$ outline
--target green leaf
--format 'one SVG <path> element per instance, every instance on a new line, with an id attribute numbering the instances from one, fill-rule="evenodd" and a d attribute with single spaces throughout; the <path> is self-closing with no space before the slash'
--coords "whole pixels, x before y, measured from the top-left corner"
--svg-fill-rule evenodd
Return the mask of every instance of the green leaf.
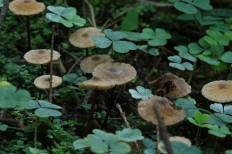
<path id="1" fill-rule="evenodd" d="M 110 29 L 105 29 L 104 32 L 107 37 L 114 41 L 117 41 L 128 37 L 127 34 L 123 33 L 124 32 L 120 32 L 118 31 L 114 32 Z"/>
<path id="2" fill-rule="evenodd" d="M 224 121 L 228 123 L 232 123 L 232 116 L 224 114 L 218 113 L 213 114 L 215 115 Z"/>
<path id="3" fill-rule="evenodd" d="M 232 39 L 232 31 L 227 31 L 224 33 L 231 41 Z"/>
<path id="4" fill-rule="evenodd" d="M 204 41 L 205 41 L 210 45 L 218 45 L 217 41 L 216 41 L 210 37 L 209 36 L 205 36 L 203 37 Z"/>
<path id="5" fill-rule="evenodd" d="M 183 71 L 185 70 L 185 68 L 182 64 L 176 63 L 169 63 L 170 68 L 171 67 L 176 68 Z"/>
<path id="6" fill-rule="evenodd" d="M 59 106 L 51 103 L 43 100 L 39 100 L 38 102 L 41 108 L 55 109 L 61 109 L 63 108 Z"/>
<path id="7" fill-rule="evenodd" d="M 72 74 L 67 74 L 63 76 L 63 80 L 69 82 L 76 84 L 74 85 L 80 85 L 78 84 L 82 83 L 87 80 L 87 78 L 83 76 L 79 77 L 77 74 L 71 73 Z"/>
<path id="8" fill-rule="evenodd" d="M 145 152 L 143 153 L 148 154 L 156 154 L 156 150 L 152 149 L 147 149 L 143 151 Z"/>
<path id="9" fill-rule="evenodd" d="M 28 105 L 27 109 L 35 109 L 40 108 L 39 103 L 38 105 L 37 101 L 33 100 L 29 100 L 29 103 L 28 101 L 29 107 Z"/>
<path id="10" fill-rule="evenodd" d="M 224 35 L 220 32 L 216 30 L 212 30 L 210 29 L 205 32 L 212 38 L 217 41 L 220 45 L 224 45 L 225 46 L 229 45 L 230 39 L 225 35 Z"/>
<path id="11" fill-rule="evenodd" d="M 188 52 L 188 48 L 186 46 L 180 45 L 178 46 L 176 46 L 173 48 L 179 52 Z"/>
<path id="12" fill-rule="evenodd" d="M 216 112 L 221 113 L 223 113 L 223 108 L 222 104 L 215 103 L 210 105 L 210 109 L 211 109 Z"/>
<path id="13" fill-rule="evenodd" d="M 142 39 L 148 40 L 149 39 L 155 38 L 155 32 L 150 28 L 144 28 L 142 31 L 141 35 L 140 35 Z"/>
<path id="14" fill-rule="evenodd" d="M 3 125 L 0 121 L 0 131 L 6 131 L 8 127 L 8 125 L 4 124 Z"/>
<path id="15" fill-rule="evenodd" d="M 3 7 L 3 0 L 0 0 L 0 7 Z"/>
<path id="16" fill-rule="evenodd" d="M 156 28 L 155 30 L 155 34 L 157 38 L 164 39 L 170 39 L 171 37 L 171 35 L 165 31 L 165 30 L 160 28 Z"/>
<path id="17" fill-rule="evenodd" d="M 127 34 L 127 35 L 126 39 L 132 41 L 141 41 L 142 39 L 140 33 L 134 32 L 129 32 L 123 31 L 123 33 Z"/>
<path id="18" fill-rule="evenodd" d="M 185 59 L 189 60 L 193 62 L 196 62 L 196 57 L 195 57 L 191 55 L 187 52 L 183 51 L 179 51 L 179 56 L 180 56 Z"/>
<path id="19" fill-rule="evenodd" d="M 62 12 L 66 9 L 64 7 L 58 6 L 48 6 L 47 9 L 52 12 L 60 16 L 62 15 Z"/>
<path id="20" fill-rule="evenodd" d="M 183 64 L 182 62 L 182 66 L 184 66 L 187 70 L 192 71 L 194 70 L 194 68 L 192 64 L 188 62 L 184 62 Z"/>
<path id="21" fill-rule="evenodd" d="M 35 148 L 29 147 L 29 150 L 31 154 L 49 154 L 48 151 L 44 150 L 42 150 Z"/>
<path id="22" fill-rule="evenodd" d="M 192 4 L 198 7 L 199 8 L 201 8 L 203 10 L 212 10 L 213 8 L 210 4 L 210 0 L 194 0 Z"/>
<path id="23" fill-rule="evenodd" d="M 220 64 L 218 65 L 211 65 L 211 67 L 215 70 L 221 71 L 227 69 L 228 68 L 227 64 L 221 61 L 220 60 Z"/>
<path id="24" fill-rule="evenodd" d="M 87 147 L 89 146 L 85 144 L 83 139 L 80 139 L 73 142 L 73 144 L 74 148 L 77 149 L 82 149 Z"/>
<path id="25" fill-rule="evenodd" d="M 180 56 L 174 55 L 176 56 L 169 56 L 168 58 L 169 60 L 177 63 L 181 63 L 182 59 Z"/>
<path id="26" fill-rule="evenodd" d="M 227 150 L 226 149 L 225 154 L 232 154 L 232 150 Z"/>
<path id="27" fill-rule="evenodd" d="M 144 146 L 148 149 L 156 149 L 157 143 L 152 141 L 151 139 L 145 138 L 143 141 Z"/>
<path id="28" fill-rule="evenodd" d="M 64 16 L 67 20 L 75 25 L 80 26 L 81 27 L 85 25 L 86 21 L 86 20 L 75 14 L 65 14 Z"/>
<path id="29" fill-rule="evenodd" d="M 47 13 L 46 16 L 46 18 L 50 20 L 51 21 L 59 23 L 61 19 L 62 21 L 63 18 L 53 13 Z"/>
<path id="30" fill-rule="evenodd" d="M 130 51 L 131 50 L 136 50 L 137 48 L 137 47 L 134 43 L 126 41 L 113 41 L 113 50 L 120 53 L 126 53 Z"/>
<path id="31" fill-rule="evenodd" d="M 193 103 L 188 99 L 184 98 L 180 98 L 174 101 L 174 102 L 177 107 L 184 108 L 186 112 L 187 117 L 193 117 L 195 112 L 199 112 L 198 108 L 196 107 L 194 103 Z"/>
<path id="32" fill-rule="evenodd" d="M 227 63 L 232 63 L 232 51 L 228 51 L 224 53 L 223 54 L 220 59 L 224 62 Z"/>
<path id="33" fill-rule="evenodd" d="M 57 117 L 62 115 L 61 112 L 60 112 L 56 110 L 45 108 L 40 108 L 35 110 L 35 115 L 39 116 L 40 117 L 52 117 L 50 116 L 54 117 Z"/>
<path id="34" fill-rule="evenodd" d="M 111 149 L 110 150 L 112 154 L 122 154 L 127 153 L 131 151 L 131 149 L 129 145 L 123 142 L 118 142 L 116 143 L 115 143 L 111 145 L 110 146 Z"/>
<path id="35" fill-rule="evenodd" d="M 195 119 L 197 123 L 201 125 L 209 120 L 209 115 L 207 114 L 203 114 L 199 112 L 195 112 L 194 116 L 194 120 Z"/>
<path id="36" fill-rule="evenodd" d="M 157 48 L 150 48 L 148 52 L 150 54 L 154 56 L 158 56 L 159 54 L 159 52 Z"/>
<path id="37" fill-rule="evenodd" d="M 174 5 L 174 7 L 178 10 L 187 14 L 193 14 L 197 13 L 197 9 L 193 6 L 189 4 L 181 2 L 175 2 Z"/>
<path id="38" fill-rule="evenodd" d="M 162 46 L 166 45 L 167 41 L 166 39 L 160 38 L 156 37 L 158 38 L 151 39 L 153 40 L 148 41 L 148 44 L 151 46 Z"/>
<path id="39" fill-rule="evenodd" d="M 198 58 L 203 61 L 211 65 L 219 65 L 220 63 L 218 60 L 214 59 L 211 57 L 203 55 L 199 55 Z"/>
<path id="40" fill-rule="evenodd" d="M 94 135 L 95 134 L 105 142 L 108 146 L 113 144 L 119 141 L 120 141 L 120 137 L 111 133 L 107 133 L 101 130 L 95 129 L 93 131 Z"/>
<path id="41" fill-rule="evenodd" d="M 188 43 L 189 52 L 194 55 L 196 54 L 200 54 L 203 50 L 203 48 L 201 48 L 198 44 L 194 43 L 190 43 L 189 45 Z"/>
<path id="42" fill-rule="evenodd" d="M 127 12 L 126 16 L 123 20 L 121 24 L 121 30 L 130 31 L 137 30 L 138 28 L 138 10 L 137 8 L 133 8 L 131 9 Z"/>
<path id="43" fill-rule="evenodd" d="M 121 131 L 116 131 L 116 134 L 121 137 L 122 140 L 126 142 L 134 142 L 138 140 L 143 140 L 144 138 L 142 135 L 141 131 L 138 129 L 125 128 Z"/>
<path id="44" fill-rule="evenodd" d="M 232 105 L 225 105 L 224 108 L 224 114 L 227 114 L 232 115 Z"/>
<path id="45" fill-rule="evenodd" d="M 25 90 L 21 90 L 21 89 L 16 91 L 16 87 L 7 85 L 0 88 L 0 108 L 9 108 L 20 107 L 25 108 L 29 106 L 28 101 L 29 103 L 30 97 L 31 97 L 29 92 Z"/>
<path id="46" fill-rule="evenodd" d="M 71 28 L 73 26 L 72 22 L 69 21 L 62 18 L 62 19 L 59 20 L 59 23 L 63 24 L 65 27 Z"/>
<path id="47" fill-rule="evenodd" d="M 112 43 L 112 41 L 107 38 L 103 36 L 93 35 L 95 36 L 91 36 L 91 39 L 93 39 L 95 43 L 96 46 L 100 48 L 105 48 L 109 47 Z"/>
<path id="48" fill-rule="evenodd" d="M 106 143 L 102 141 L 103 140 L 96 135 L 90 134 L 89 134 L 86 139 L 85 138 L 87 144 L 89 145 L 92 152 L 99 153 L 106 153 L 108 151 L 108 147 Z"/>
<path id="49" fill-rule="evenodd" d="M 151 90 L 143 88 L 144 87 L 138 86 L 137 85 L 136 90 L 132 89 L 129 90 L 129 91 L 131 94 L 133 98 L 138 99 L 145 99 L 151 96 L 153 96 Z"/>

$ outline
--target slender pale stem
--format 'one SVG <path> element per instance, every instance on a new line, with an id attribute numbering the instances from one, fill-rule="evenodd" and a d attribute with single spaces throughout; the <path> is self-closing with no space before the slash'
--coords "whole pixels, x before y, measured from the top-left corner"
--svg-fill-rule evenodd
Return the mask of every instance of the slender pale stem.
<path id="1" fill-rule="evenodd" d="M 37 148 L 37 136 L 38 126 L 38 122 L 39 118 L 40 117 L 36 116 L 35 126 L 34 133 L 34 147 Z"/>

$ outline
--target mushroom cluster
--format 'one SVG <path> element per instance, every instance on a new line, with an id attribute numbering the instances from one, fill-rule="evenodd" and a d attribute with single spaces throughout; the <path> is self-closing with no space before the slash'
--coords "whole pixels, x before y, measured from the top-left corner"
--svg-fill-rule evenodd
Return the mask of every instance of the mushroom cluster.
<path id="1" fill-rule="evenodd" d="M 38 89 L 44 90 L 48 90 L 50 87 L 50 75 L 43 75 L 43 65 L 45 65 L 51 62 L 51 50 L 47 49 L 37 49 L 35 50 L 31 50 L 26 53 L 25 52 L 24 58 L 28 63 L 36 65 L 40 65 L 41 67 L 41 76 L 35 79 L 34 84 Z M 51 81 L 52 88 L 55 88 L 61 85 L 62 83 L 62 78 L 54 75 L 52 77 L 52 83 Z M 53 56 L 52 61 L 58 61 L 60 58 L 60 53 L 56 51 L 53 50 Z"/>

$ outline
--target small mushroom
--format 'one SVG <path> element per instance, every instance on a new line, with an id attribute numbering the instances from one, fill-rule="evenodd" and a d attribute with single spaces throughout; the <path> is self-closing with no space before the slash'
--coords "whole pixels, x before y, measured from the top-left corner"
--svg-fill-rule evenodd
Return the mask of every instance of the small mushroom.
<path id="1" fill-rule="evenodd" d="M 44 3 L 38 2 L 35 0 L 15 0 L 9 3 L 9 8 L 14 14 L 18 15 L 27 16 L 27 36 L 28 46 L 28 50 L 32 49 L 31 48 L 31 44 L 30 33 L 31 33 L 30 26 L 30 20 L 29 16 L 33 15 L 38 14 L 44 11 L 45 7 Z"/>
<path id="2" fill-rule="evenodd" d="M 9 8 L 14 14 L 19 15 L 27 16 L 32 15 L 38 14 L 44 11 L 45 7 L 44 3 L 38 2 L 34 0 L 15 0 L 11 2 L 10 1 Z"/>
<path id="3" fill-rule="evenodd" d="M 39 89 L 44 90 L 48 90 L 50 87 L 50 75 L 45 75 L 41 76 L 35 79 L 34 81 L 34 85 Z M 52 88 L 55 88 L 61 85 L 62 83 L 62 78 L 54 75 L 52 77 Z"/>
<path id="4" fill-rule="evenodd" d="M 191 92 L 191 86 L 187 84 L 183 78 L 179 78 L 178 76 L 174 75 L 171 73 L 167 73 L 157 79 L 149 83 L 150 85 L 154 87 L 155 90 L 154 91 L 155 94 L 161 96 L 165 96 L 171 99 L 177 99 L 181 97 L 183 97 L 187 95 Z"/>
<path id="5" fill-rule="evenodd" d="M 95 44 L 93 39 L 91 39 L 91 36 L 96 35 L 105 36 L 105 34 L 100 31 L 102 30 L 92 27 L 88 27 L 86 28 L 82 28 L 78 30 L 72 34 L 71 35 L 69 38 L 69 42 L 74 46 L 80 48 L 85 48 L 86 50 L 86 56 L 88 56 L 88 48 L 95 47 Z"/>
<path id="6" fill-rule="evenodd" d="M 35 50 L 31 50 L 27 52 L 24 56 L 24 58 L 28 63 L 32 64 L 41 65 L 48 64 L 50 61 L 51 54 L 51 50 L 45 49 L 37 49 Z M 60 56 L 60 53 L 56 51 L 53 50 L 53 61 L 55 61 L 59 60 Z"/>
<path id="7" fill-rule="evenodd" d="M 168 125 L 173 125 L 183 120 L 186 116 L 185 110 L 177 107 L 170 101 L 166 98 L 158 96 L 153 96 L 139 102 L 138 107 L 138 112 L 141 117 L 145 120 L 149 122 L 151 122 L 155 125 L 158 125 L 158 121 L 155 113 L 154 106 L 153 104 L 156 103 L 158 104 L 161 110 L 161 112 L 164 118 L 164 121 L 165 125 L 170 126 Z"/>
<path id="8" fill-rule="evenodd" d="M 231 102 L 232 100 L 232 93 L 231 95 L 232 89 L 232 81 L 218 80 L 220 81 L 215 81 L 208 83 L 205 85 L 203 87 L 201 91 L 202 95 L 206 98 L 211 101 L 222 103 L 224 103 Z"/>
<path id="9" fill-rule="evenodd" d="M 179 142 L 184 144 L 188 146 L 189 148 L 192 144 L 191 141 L 188 139 L 184 137 L 176 136 L 172 136 L 174 137 L 169 137 L 169 141 L 172 142 Z M 164 143 L 163 142 L 159 142 L 158 144 L 158 148 L 161 153 L 166 154 L 168 153 L 162 148 L 164 145 Z"/>
<path id="10" fill-rule="evenodd" d="M 88 73 L 92 73 L 94 70 L 94 68 L 100 64 L 108 62 L 112 62 L 114 61 L 109 55 L 101 54 L 94 54 L 96 55 L 92 55 L 85 58 L 80 62 L 80 67 L 84 72 Z"/>

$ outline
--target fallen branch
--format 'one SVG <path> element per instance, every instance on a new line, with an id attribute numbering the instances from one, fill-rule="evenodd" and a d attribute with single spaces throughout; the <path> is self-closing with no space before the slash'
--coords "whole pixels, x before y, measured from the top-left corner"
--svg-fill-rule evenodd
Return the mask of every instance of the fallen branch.
<path id="1" fill-rule="evenodd" d="M 88 0 L 84 0 L 85 2 L 88 6 L 90 10 L 92 21 L 93 26 L 96 28 L 98 26 L 96 24 L 94 10 L 92 5 Z"/>

